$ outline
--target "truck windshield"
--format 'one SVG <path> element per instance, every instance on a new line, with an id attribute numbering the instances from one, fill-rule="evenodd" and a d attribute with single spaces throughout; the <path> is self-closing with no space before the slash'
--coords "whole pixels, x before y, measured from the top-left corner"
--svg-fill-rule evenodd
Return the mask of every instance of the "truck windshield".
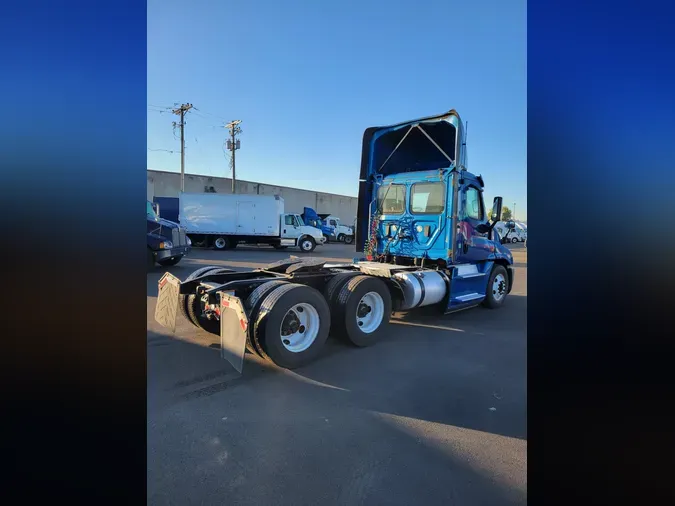
<path id="1" fill-rule="evenodd" d="M 298 226 L 303 226 L 305 225 L 304 221 L 300 215 L 295 215 L 295 219 L 297 224 L 295 225 Z"/>
<path id="2" fill-rule="evenodd" d="M 155 211 L 153 205 L 150 201 L 146 201 L 147 203 L 146 208 L 146 212 L 147 216 L 149 216 L 154 219 L 155 219 L 159 218 Z"/>
<path id="3" fill-rule="evenodd" d="M 378 203 L 378 210 L 383 214 L 403 214 L 405 207 L 405 203 L 406 189 L 404 185 L 396 184 L 383 184 L 378 190 L 378 195 L 377 199 Z"/>
<path id="4" fill-rule="evenodd" d="M 440 214 L 444 212 L 445 206 L 445 187 L 443 183 L 439 182 L 432 182 L 428 183 L 417 183 L 413 185 L 411 189 L 410 210 L 412 214 Z"/>

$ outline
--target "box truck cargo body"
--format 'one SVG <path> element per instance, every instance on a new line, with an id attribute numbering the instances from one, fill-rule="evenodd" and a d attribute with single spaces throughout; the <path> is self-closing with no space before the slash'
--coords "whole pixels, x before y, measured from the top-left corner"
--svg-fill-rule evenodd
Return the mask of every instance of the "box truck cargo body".
<path id="1" fill-rule="evenodd" d="M 182 193 L 179 198 L 179 221 L 187 230 L 188 234 L 194 243 L 205 246 L 212 246 L 218 249 L 234 248 L 238 244 L 267 244 L 279 249 L 297 246 L 304 252 L 313 251 L 317 244 L 322 244 L 326 240 L 319 229 L 305 225 L 300 215 L 284 212 L 284 200 L 279 196 L 201 193 L 197 194 Z"/>

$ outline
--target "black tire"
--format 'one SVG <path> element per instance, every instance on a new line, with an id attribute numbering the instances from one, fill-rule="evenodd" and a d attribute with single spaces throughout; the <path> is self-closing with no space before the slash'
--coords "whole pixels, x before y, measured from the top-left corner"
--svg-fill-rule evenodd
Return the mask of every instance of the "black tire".
<path id="1" fill-rule="evenodd" d="M 349 245 L 353 243 L 354 241 L 354 236 L 352 235 L 346 235 L 344 238 L 344 240 L 345 244 Z"/>
<path id="2" fill-rule="evenodd" d="M 344 242 L 345 238 L 344 234 L 339 234 L 337 238 L 338 242 Z"/>
<path id="3" fill-rule="evenodd" d="M 179 295 L 179 308 L 184 317 L 195 326 L 200 327 L 199 320 L 193 320 L 188 310 L 188 306 L 194 306 L 195 304 L 196 294 L 190 294 L 188 295 Z M 184 281 L 189 281 L 210 271 L 214 271 L 219 270 L 232 272 L 232 270 L 223 268 L 216 266 L 206 266 L 193 271 Z M 194 314 L 199 314 L 199 306 L 195 307 L 193 307 L 192 312 Z"/>
<path id="4" fill-rule="evenodd" d="M 360 271 L 353 272 L 344 272 L 334 275 L 326 285 L 323 291 L 325 298 L 328 303 L 332 313 L 337 312 L 337 296 L 344 284 L 345 284 L 352 278 L 356 276 L 362 275 Z"/>
<path id="5" fill-rule="evenodd" d="M 288 281 L 278 280 L 265 282 L 252 291 L 244 303 L 244 307 L 248 317 L 249 322 L 253 322 L 257 319 L 259 310 L 262 303 L 266 296 L 273 290 L 284 284 L 288 284 Z M 249 324 L 247 335 L 247 349 L 251 352 L 265 358 L 264 352 L 258 349 L 253 338 L 253 325 Z"/>
<path id="6" fill-rule="evenodd" d="M 298 241 L 298 248 L 304 253 L 309 253 L 313 252 L 316 247 L 316 243 L 314 239 L 310 236 L 302 236 Z"/>
<path id="7" fill-rule="evenodd" d="M 253 334 L 256 347 L 261 350 L 265 358 L 284 368 L 293 369 L 306 364 L 316 359 L 326 341 L 330 330 L 331 316 L 328 304 L 320 292 L 313 288 L 303 285 L 289 283 L 283 286 L 279 286 L 266 296 L 261 305 L 254 325 Z M 281 327 L 288 311 L 302 302 L 313 307 L 318 315 L 318 328 L 316 337 L 306 350 L 296 352 L 289 351 L 282 341 Z"/>
<path id="8" fill-rule="evenodd" d="M 154 268 L 155 263 L 155 259 L 153 251 L 149 248 L 147 248 L 147 269 L 151 269 Z"/>
<path id="9" fill-rule="evenodd" d="M 211 334 L 220 335 L 220 320 L 210 320 L 201 316 L 201 301 L 197 298 L 196 294 L 191 294 L 187 296 L 186 305 L 189 319 L 194 325 Z"/>
<path id="10" fill-rule="evenodd" d="M 325 242 L 326 244 L 330 242 L 330 236 L 325 234 L 323 234 L 324 238 L 325 238 Z"/>
<path id="11" fill-rule="evenodd" d="M 517 237 L 513 237 L 511 240 L 511 242 L 515 244 L 515 243 L 519 242 Z"/>
<path id="12" fill-rule="evenodd" d="M 233 246 L 233 242 L 230 237 L 219 236 L 213 239 L 213 247 L 217 250 L 222 250 L 231 249 Z"/>
<path id="13" fill-rule="evenodd" d="M 342 285 L 335 299 L 333 327 L 338 334 L 344 337 L 352 344 L 359 347 L 370 346 L 376 342 L 386 333 L 391 315 L 392 309 L 391 293 L 385 283 L 381 280 L 372 276 L 359 275 L 352 278 Z M 369 293 L 369 298 L 378 304 L 382 314 L 380 323 L 368 332 L 364 331 L 369 313 L 378 309 L 364 304 L 363 309 L 370 308 L 363 315 L 364 319 L 359 319 L 357 316 L 362 309 L 361 301 Z"/>
<path id="14" fill-rule="evenodd" d="M 508 282 L 509 282 L 506 270 L 502 265 L 495 264 L 489 277 L 486 292 L 486 296 L 483 302 L 484 306 L 491 309 L 495 309 L 501 307 L 505 300 L 509 290 Z M 498 283 L 499 286 L 494 286 L 498 276 L 501 276 L 503 281 Z"/>
<path id="15" fill-rule="evenodd" d="M 182 256 L 176 256 L 178 257 L 174 257 L 167 259 L 162 260 L 157 262 L 158 263 L 162 266 L 167 267 L 175 265 L 179 263 L 182 258 Z"/>

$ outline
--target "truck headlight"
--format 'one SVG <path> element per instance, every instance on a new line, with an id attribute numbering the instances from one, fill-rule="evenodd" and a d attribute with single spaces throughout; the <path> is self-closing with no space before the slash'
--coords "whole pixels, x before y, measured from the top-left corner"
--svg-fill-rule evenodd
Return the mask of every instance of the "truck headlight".
<path id="1" fill-rule="evenodd" d="M 173 244 L 172 242 L 167 240 L 160 243 L 160 246 L 159 244 L 160 249 L 171 249 L 173 248 Z"/>
<path id="2" fill-rule="evenodd" d="M 193 245 L 192 244 L 191 240 L 187 235 L 186 238 L 186 244 L 189 246 Z"/>

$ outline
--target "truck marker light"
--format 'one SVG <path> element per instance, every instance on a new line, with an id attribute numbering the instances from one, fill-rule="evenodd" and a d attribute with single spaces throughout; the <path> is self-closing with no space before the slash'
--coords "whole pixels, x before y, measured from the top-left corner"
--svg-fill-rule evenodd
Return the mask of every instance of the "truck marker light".
<path id="1" fill-rule="evenodd" d="M 246 331 L 247 327 L 246 322 L 242 319 L 240 319 L 240 324 L 242 328 L 242 330 Z"/>

